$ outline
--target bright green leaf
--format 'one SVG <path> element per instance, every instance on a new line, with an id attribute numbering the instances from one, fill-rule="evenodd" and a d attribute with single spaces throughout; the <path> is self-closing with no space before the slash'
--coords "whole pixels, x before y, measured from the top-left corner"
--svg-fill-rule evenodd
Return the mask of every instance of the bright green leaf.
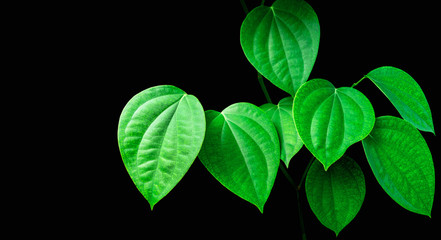
<path id="1" fill-rule="evenodd" d="M 270 7 L 264 6 L 260 6 L 251 11 L 245 19 L 241 27 L 240 36 L 241 45 L 246 57 L 255 68 L 265 77 L 278 87 L 294 96 L 297 90 L 308 78 L 312 70 L 317 55 L 320 35 L 320 28 L 317 16 L 311 6 L 302 0 L 278 0 Z"/>
<path id="2" fill-rule="evenodd" d="M 323 225 L 332 230 L 338 235 L 341 230 L 352 221 L 359 211 L 364 200 L 366 190 L 364 176 L 362 171 L 356 162 L 352 159 L 348 157 L 344 157 L 327 170 L 325 172 L 317 160 L 311 166 L 307 174 L 305 185 L 306 196 L 312 211 Z"/>
<path id="3" fill-rule="evenodd" d="M 385 66 L 373 70 L 366 75 L 387 97 L 395 107 L 403 118 L 420 130 L 435 133 L 430 107 L 422 90 L 416 81 L 407 73 L 397 68 L 393 67 Z"/>
<path id="4" fill-rule="evenodd" d="M 238 103 L 230 106 L 225 109 L 220 113 L 215 111 L 207 111 L 207 130 L 205 139 L 201 150 L 199 154 L 199 158 L 208 171 L 223 185 L 232 192 L 242 198 L 258 207 L 261 212 L 274 184 L 279 164 L 280 148 L 279 142 L 276 130 L 273 124 L 263 111 L 254 105 L 247 103 Z"/>
<path id="5" fill-rule="evenodd" d="M 206 125 L 203 108 L 197 98 L 187 94 L 179 88 L 167 85 L 148 88 L 135 96 L 126 105 L 120 117 L 118 129 L 118 142 L 123 161 L 130 176 L 139 190 L 148 201 L 152 209 L 156 203 L 169 193 L 185 174 L 194 161 L 201 147 L 204 138 Z"/>
<path id="6" fill-rule="evenodd" d="M 299 135 L 307 148 L 324 166 L 325 170 L 336 161 L 341 158 L 348 147 L 366 137 L 373 128 L 375 120 L 375 116 L 373 108 L 370 102 L 362 93 L 355 89 L 347 87 L 335 88 L 329 81 L 322 79 L 316 79 L 307 82 L 300 88 L 295 97 L 293 110 L 296 127 Z"/>
<path id="7" fill-rule="evenodd" d="M 298 135 L 296 130 L 292 113 L 293 99 L 292 97 L 288 97 L 283 99 L 276 105 L 269 103 L 262 105 L 261 107 L 271 119 L 276 128 L 279 137 L 281 149 L 281 155 L 280 157 L 287 167 L 288 167 L 290 161 L 295 154 L 300 150 L 303 145 L 303 143 Z"/>
<path id="8" fill-rule="evenodd" d="M 377 118 L 373 131 L 362 142 L 370 166 L 378 182 L 390 197 L 407 210 L 424 215 L 430 216 L 434 197 L 435 185 L 435 176 L 434 167 L 430 151 L 424 139 L 421 134 L 416 128 L 406 121 L 402 119 L 390 116 L 385 116 Z"/>

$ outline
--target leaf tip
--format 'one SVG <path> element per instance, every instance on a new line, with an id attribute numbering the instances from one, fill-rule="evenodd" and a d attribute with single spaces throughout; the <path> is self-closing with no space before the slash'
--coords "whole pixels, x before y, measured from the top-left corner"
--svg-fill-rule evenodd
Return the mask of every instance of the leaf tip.
<path id="1" fill-rule="evenodd" d="M 153 211 L 153 209 L 155 205 L 156 204 L 150 204 L 149 202 L 150 208 L 150 210 Z"/>
<path id="2" fill-rule="evenodd" d="M 256 205 L 262 215 L 264 212 L 264 205 L 258 206 Z"/>

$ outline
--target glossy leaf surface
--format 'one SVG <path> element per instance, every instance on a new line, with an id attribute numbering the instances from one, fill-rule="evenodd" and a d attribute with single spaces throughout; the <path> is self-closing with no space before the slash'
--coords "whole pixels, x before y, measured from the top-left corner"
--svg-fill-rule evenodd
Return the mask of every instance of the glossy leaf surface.
<path id="1" fill-rule="evenodd" d="M 406 121 L 402 119 L 390 116 L 384 116 L 377 119 L 373 130 L 368 137 L 363 140 L 363 146 L 370 166 L 378 182 L 390 197 L 407 210 L 417 213 L 430 216 L 434 197 L 435 185 L 435 176 L 434 167 L 430 151 L 424 139 L 421 134 L 416 128 Z"/>
<path id="2" fill-rule="evenodd" d="M 312 70 L 317 55 L 320 35 L 320 29 L 318 19 L 313 9 L 304 0 L 277 0 L 271 7 L 263 6 L 257 7 L 248 14 L 241 27 L 240 36 L 241 45 L 246 57 L 250 62 L 261 74 L 278 87 L 294 96 L 297 90 L 308 78 Z"/>
<path id="3" fill-rule="evenodd" d="M 306 176 L 305 188 L 307 199 L 312 210 L 321 223 L 328 228 L 334 231 L 337 236 L 343 228 L 352 221 L 359 211 L 363 203 L 366 191 L 364 176 L 362 171 L 356 162 L 352 158 L 344 157 L 334 164 L 326 172 L 319 162 L 315 161 L 311 166 Z"/>
<path id="4" fill-rule="evenodd" d="M 130 176 L 139 190 L 148 201 L 152 209 L 156 203 L 169 193 L 185 174 L 194 161 L 201 147 L 205 133 L 205 118 L 203 109 L 196 97 L 187 94 L 179 88 L 167 85 L 163 85 L 147 89 L 136 95 L 127 103 L 120 117 L 118 129 L 118 142 L 123 161 Z"/>
<path id="5" fill-rule="evenodd" d="M 295 98 L 293 110 L 296 127 L 299 135 L 307 148 L 323 165 L 325 170 L 336 161 L 341 158 L 348 147 L 366 137 L 373 128 L 375 120 L 375 116 L 373 108 L 370 102 L 362 93 L 355 89 L 346 87 L 336 88 L 328 81 L 323 79 L 317 79 L 306 82 L 299 90 Z"/>
<path id="6" fill-rule="evenodd" d="M 275 126 L 279 137 L 281 149 L 281 154 L 280 158 L 285 164 L 287 168 L 290 161 L 293 156 L 300 150 L 303 145 L 303 143 L 300 138 L 295 127 L 294 121 L 292 113 L 293 101 L 293 97 L 288 97 L 279 101 L 278 105 L 276 105 L 269 103 L 262 105 L 260 108 L 264 110 L 271 120 Z"/>
<path id="7" fill-rule="evenodd" d="M 228 107 L 221 112 L 211 111 L 206 111 L 207 123 L 207 131 L 203 146 L 199 154 L 199 158 L 208 171 L 223 185 L 232 192 L 242 198 L 258 207 L 261 212 L 274 184 L 279 165 L 280 147 L 276 129 L 270 120 L 260 108 L 248 103 L 237 103 Z"/>
<path id="8" fill-rule="evenodd" d="M 403 118 L 420 130 L 434 133 L 434 127 L 430 108 L 426 98 L 421 88 L 415 80 L 407 73 L 400 69 L 394 67 L 384 66 L 373 70 L 367 74 L 367 77 L 382 91 L 395 107 Z"/>

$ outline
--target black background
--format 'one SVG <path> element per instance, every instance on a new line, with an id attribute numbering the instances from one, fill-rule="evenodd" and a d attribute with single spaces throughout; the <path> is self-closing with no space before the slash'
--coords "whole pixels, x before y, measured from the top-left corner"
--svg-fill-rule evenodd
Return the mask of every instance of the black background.
<path id="1" fill-rule="evenodd" d="M 145 238 L 198 237 L 210 238 L 219 237 L 262 237 L 300 239 L 295 192 L 280 172 L 262 214 L 254 206 L 231 193 L 215 180 L 197 159 L 178 185 L 150 211 L 149 205 L 135 187 L 126 171 L 119 154 L 116 136 L 119 114 L 133 95 L 149 87 L 165 84 L 174 85 L 197 97 L 206 109 L 221 110 L 235 102 L 249 102 L 259 106 L 266 101 L 257 81 L 256 72 L 243 54 L 239 39 L 240 27 L 245 15 L 238 0 L 232 1 L 150 1 L 142 4 L 105 2 L 91 5 L 65 4 L 58 6 L 33 27 L 40 27 L 39 35 L 51 58 L 47 79 L 57 79 L 67 85 L 55 85 L 59 90 L 54 93 L 57 97 L 70 99 L 62 119 L 75 122 L 64 125 L 63 135 L 82 137 L 75 144 L 63 147 L 64 157 L 75 157 L 64 169 L 72 169 L 74 173 L 67 176 L 56 170 L 49 178 L 63 183 L 52 190 L 58 194 L 49 201 L 49 205 L 57 203 L 53 218 L 60 228 L 67 227 L 68 233 L 101 236 L 142 234 Z M 310 78 L 325 78 L 337 87 L 350 86 L 374 68 L 387 65 L 401 68 L 413 76 L 422 88 L 430 105 L 437 132 L 440 118 L 439 75 L 439 21 L 434 1 L 309 1 L 319 17 L 321 28 L 319 53 Z M 367 190 L 365 200 L 359 214 L 339 235 L 338 239 L 356 239 L 361 236 L 376 239 L 399 238 L 417 234 L 423 239 L 435 239 L 440 233 L 441 207 L 439 197 L 439 177 L 437 173 L 436 195 L 431 218 L 406 211 L 388 197 L 376 181 L 367 163 L 361 144 L 357 143 L 346 151 L 361 167 L 365 175 Z M 371 100 L 377 116 L 388 115 L 400 116 L 387 99 L 371 82 L 365 80 L 356 87 Z M 308 239 L 335 239 L 335 234 L 320 224 L 310 209 L 302 189 L 301 202 Z M 289 170 L 295 181 L 299 181 L 311 154 L 304 147 L 292 161 Z M 436 172 L 440 171 L 440 139 L 432 134 L 422 132 L 433 154 Z M 273 102 L 277 102 L 288 95 L 266 81 Z M 259 5 L 260 1 L 245 0 L 250 10 Z M 45 53 L 44 47 L 33 51 Z M 67 224 L 66 217 L 73 221 Z"/>

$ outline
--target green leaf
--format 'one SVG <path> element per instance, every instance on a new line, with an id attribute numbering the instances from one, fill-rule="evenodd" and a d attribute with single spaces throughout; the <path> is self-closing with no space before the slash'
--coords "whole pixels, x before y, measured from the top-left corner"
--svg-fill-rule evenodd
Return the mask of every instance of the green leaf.
<path id="1" fill-rule="evenodd" d="M 297 90 L 308 78 L 312 70 L 317 55 L 320 35 L 320 28 L 317 16 L 311 6 L 302 0 L 278 0 L 270 7 L 264 6 L 260 6 L 252 10 L 245 19 L 241 27 L 240 36 L 241 45 L 245 55 L 249 61 L 261 74 L 278 87 L 294 96 Z"/>
<path id="2" fill-rule="evenodd" d="M 295 122 L 298 133 L 306 147 L 324 166 L 325 170 L 336 161 L 341 158 L 348 147 L 366 137 L 373 128 L 375 120 L 375 116 L 373 108 L 370 102 L 362 93 L 355 89 L 347 87 L 335 88 L 329 81 L 322 79 L 316 79 L 307 82 L 299 89 L 294 100 L 294 105 L 293 109 Z"/>
<path id="3" fill-rule="evenodd" d="M 421 134 L 416 128 L 406 121 L 402 119 L 390 116 L 385 116 L 377 118 L 373 131 L 362 142 L 369 164 L 376 178 L 381 186 L 392 199 L 400 205 L 409 211 L 425 215 L 430 216 L 434 197 L 435 185 L 435 176 L 434 167 L 430 151 L 424 139 Z"/>
<path id="4" fill-rule="evenodd" d="M 293 103 L 293 97 L 288 97 L 283 99 L 276 105 L 269 103 L 262 105 L 260 108 L 264 110 L 271 119 L 276 128 L 279 137 L 281 149 L 281 155 L 280 157 L 287 167 L 288 167 L 290 161 L 296 153 L 300 150 L 303 145 L 303 143 L 300 138 L 295 127 L 294 121 L 292 113 Z"/>
<path id="5" fill-rule="evenodd" d="M 341 230 L 352 221 L 359 211 L 364 200 L 366 189 L 364 176 L 362 171 L 356 162 L 352 159 L 348 157 L 344 157 L 329 168 L 328 171 L 324 171 L 320 165 L 316 160 L 311 166 L 307 174 L 305 185 L 306 196 L 312 211 L 323 225 L 332 230 L 338 235 Z"/>
<path id="6" fill-rule="evenodd" d="M 274 184 L 279 164 L 280 147 L 276 129 L 270 120 L 260 108 L 248 103 L 237 103 L 228 107 L 221 112 L 211 111 L 206 111 L 207 121 L 207 130 L 205 139 L 201 150 L 199 154 L 199 158 L 208 171 L 223 185 L 235 194 L 258 207 L 261 212 Z"/>
<path id="7" fill-rule="evenodd" d="M 130 176 L 139 190 L 149 203 L 152 210 L 156 203 L 169 193 L 185 174 L 196 158 L 204 139 L 206 125 L 203 108 L 197 98 L 187 94 L 179 88 L 167 85 L 148 88 L 135 96 L 127 103 L 121 114 L 118 129 L 118 142 L 123 161 Z"/>
<path id="8" fill-rule="evenodd" d="M 407 73 L 395 67 L 385 66 L 373 70 L 366 75 L 387 97 L 395 107 L 403 118 L 420 130 L 435 133 L 430 107 L 422 90 L 416 81 Z"/>

